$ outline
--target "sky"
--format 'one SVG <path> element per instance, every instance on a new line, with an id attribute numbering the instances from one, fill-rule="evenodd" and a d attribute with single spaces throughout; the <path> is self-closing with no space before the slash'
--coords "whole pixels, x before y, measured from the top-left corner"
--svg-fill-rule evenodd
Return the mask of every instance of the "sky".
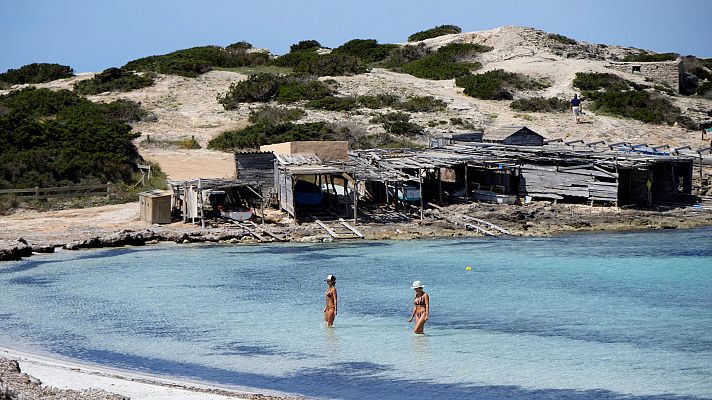
<path id="1" fill-rule="evenodd" d="M 375 39 L 382 43 L 403 43 L 410 34 L 442 24 L 459 25 L 465 32 L 485 30 L 507 25 L 527 26 L 588 42 L 631 46 L 659 52 L 673 52 L 712 59 L 712 0 L 599 0 L 577 1 L 541 0 L 470 0 L 350 0 L 277 1 L 273 0 L 247 1 L 229 0 L 3 0 L 0 22 L 0 72 L 35 62 L 57 63 L 71 66 L 75 72 L 96 72 L 111 67 L 119 67 L 134 59 L 201 45 L 226 45 L 244 40 L 279 55 L 288 52 L 290 44 L 312 38 L 327 47 L 336 47 L 351 39 Z"/>

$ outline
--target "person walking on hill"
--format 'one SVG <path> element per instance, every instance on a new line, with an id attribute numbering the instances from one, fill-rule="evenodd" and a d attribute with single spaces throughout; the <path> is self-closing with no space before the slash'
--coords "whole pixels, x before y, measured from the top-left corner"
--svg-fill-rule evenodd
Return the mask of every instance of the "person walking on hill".
<path id="1" fill-rule="evenodd" d="M 581 106 L 581 100 L 578 96 L 576 93 L 571 101 L 572 110 L 575 118 L 575 123 L 580 123 L 580 118 L 582 113 Z"/>

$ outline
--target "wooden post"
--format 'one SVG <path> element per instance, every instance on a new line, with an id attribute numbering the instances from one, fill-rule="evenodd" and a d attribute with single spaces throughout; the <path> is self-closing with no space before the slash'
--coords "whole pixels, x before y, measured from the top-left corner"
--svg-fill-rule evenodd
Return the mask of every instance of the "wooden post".
<path id="1" fill-rule="evenodd" d="M 699 154 L 699 167 L 700 183 L 701 185 L 703 178 L 703 159 L 701 151 Z"/>
<path id="2" fill-rule="evenodd" d="M 200 177 L 198 180 L 198 192 L 197 196 L 198 200 L 198 205 L 200 209 L 200 213 L 201 225 L 202 228 L 205 228 L 204 208 L 203 205 L 204 201 L 203 196 L 202 185 L 202 181 Z"/>
<path id="3" fill-rule="evenodd" d="M 419 169 L 418 172 L 419 181 L 420 199 L 420 219 L 421 221 L 424 219 L 424 215 L 423 194 L 423 180 L 422 175 L 423 169 Z"/>
<path id="4" fill-rule="evenodd" d="M 39 186 L 36 186 L 35 189 L 35 201 L 37 201 L 39 197 Z"/>
<path id="5" fill-rule="evenodd" d="M 357 220 L 359 191 L 358 189 L 359 183 L 360 182 L 356 181 L 354 183 L 354 225 L 358 224 L 357 223 Z"/>
<path id="6" fill-rule="evenodd" d="M 188 209 L 187 202 L 188 198 L 187 193 L 187 186 L 186 182 L 183 182 L 183 203 L 182 201 L 183 220 L 184 224 L 188 220 L 187 213 Z"/>
<path id="7" fill-rule="evenodd" d="M 388 184 L 388 180 L 384 180 L 385 189 L 386 201 L 386 205 L 389 205 L 389 201 Z"/>
<path id="8" fill-rule="evenodd" d="M 469 164 L 465 163 L 465 172 L 464 176 L 465 180 L 465 198 L 466 200 L 469 199 L 469 191 L 468 172 L 468 165 Z"/>
<path id="9" fill-rule="evenodd" d="M 441 175 L 442 175 L 441 171 L 441 167 L 438 167 L 438 185 L 439 197 L 439 201 L 438 205 L 441 205 L 441 207 L 443 203 L 442 196 L 442 182 Z"/>
<path id="10" fill-rule="evenodd" d="M 395 181 L 395 186 L 394 184 L 395 189 L 394 194 L 395 210 L 398 211 L 399 207 L 399 196 L 398 198 L 399 182 L 401 181 Z"/>

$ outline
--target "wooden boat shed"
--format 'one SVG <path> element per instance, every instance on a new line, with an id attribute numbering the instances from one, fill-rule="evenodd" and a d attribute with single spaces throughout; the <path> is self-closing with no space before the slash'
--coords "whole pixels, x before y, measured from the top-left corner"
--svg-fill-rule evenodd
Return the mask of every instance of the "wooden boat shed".
<path id="1" fill-rule="evenodd" d="M 692 194 L 693 158 L 667 155 L 652 155 L 605 150 L 587 149 L 574 150 L 553 145 L 541 146 L 512 146 L 488 143 L 460 143 L 427 150 L 392 151 L 386 150 L 370 150 L 354 152 L 352 158 L 367 160 L 369 164 L 383 170 L 400 172 L 400 180 L 414 180 L 421 185 L 423 201 L 443 202 L 443 196 L 469 198 L 473 190 L 482 189 L 504 194 L 548 200 L 573 202 L 602 202 L 619 206 L 627 205 L 644 206 L 675 202 L 678 197 Z M 369 180 L 379 179 L 372 175 Z M 362 178 L 356 173 L 356 179 Z"/>

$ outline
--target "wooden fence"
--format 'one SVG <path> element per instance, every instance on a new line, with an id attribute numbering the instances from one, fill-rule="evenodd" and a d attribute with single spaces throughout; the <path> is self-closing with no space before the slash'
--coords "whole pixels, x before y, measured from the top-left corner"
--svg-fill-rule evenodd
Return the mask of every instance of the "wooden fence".
<path id="1" fill-rule="evenodd" d="M 109 196 L 111 193 L 112 183 L 105 184 L 81 185 L 43 188 L 39 187 L 19 189 L 8 189 L 0 190 L 0 196 L 5 195 L 13 195 L 22 198 L 38 200 L 42 199 L 55 198 L 80 197 L 91 196 Z"/>

